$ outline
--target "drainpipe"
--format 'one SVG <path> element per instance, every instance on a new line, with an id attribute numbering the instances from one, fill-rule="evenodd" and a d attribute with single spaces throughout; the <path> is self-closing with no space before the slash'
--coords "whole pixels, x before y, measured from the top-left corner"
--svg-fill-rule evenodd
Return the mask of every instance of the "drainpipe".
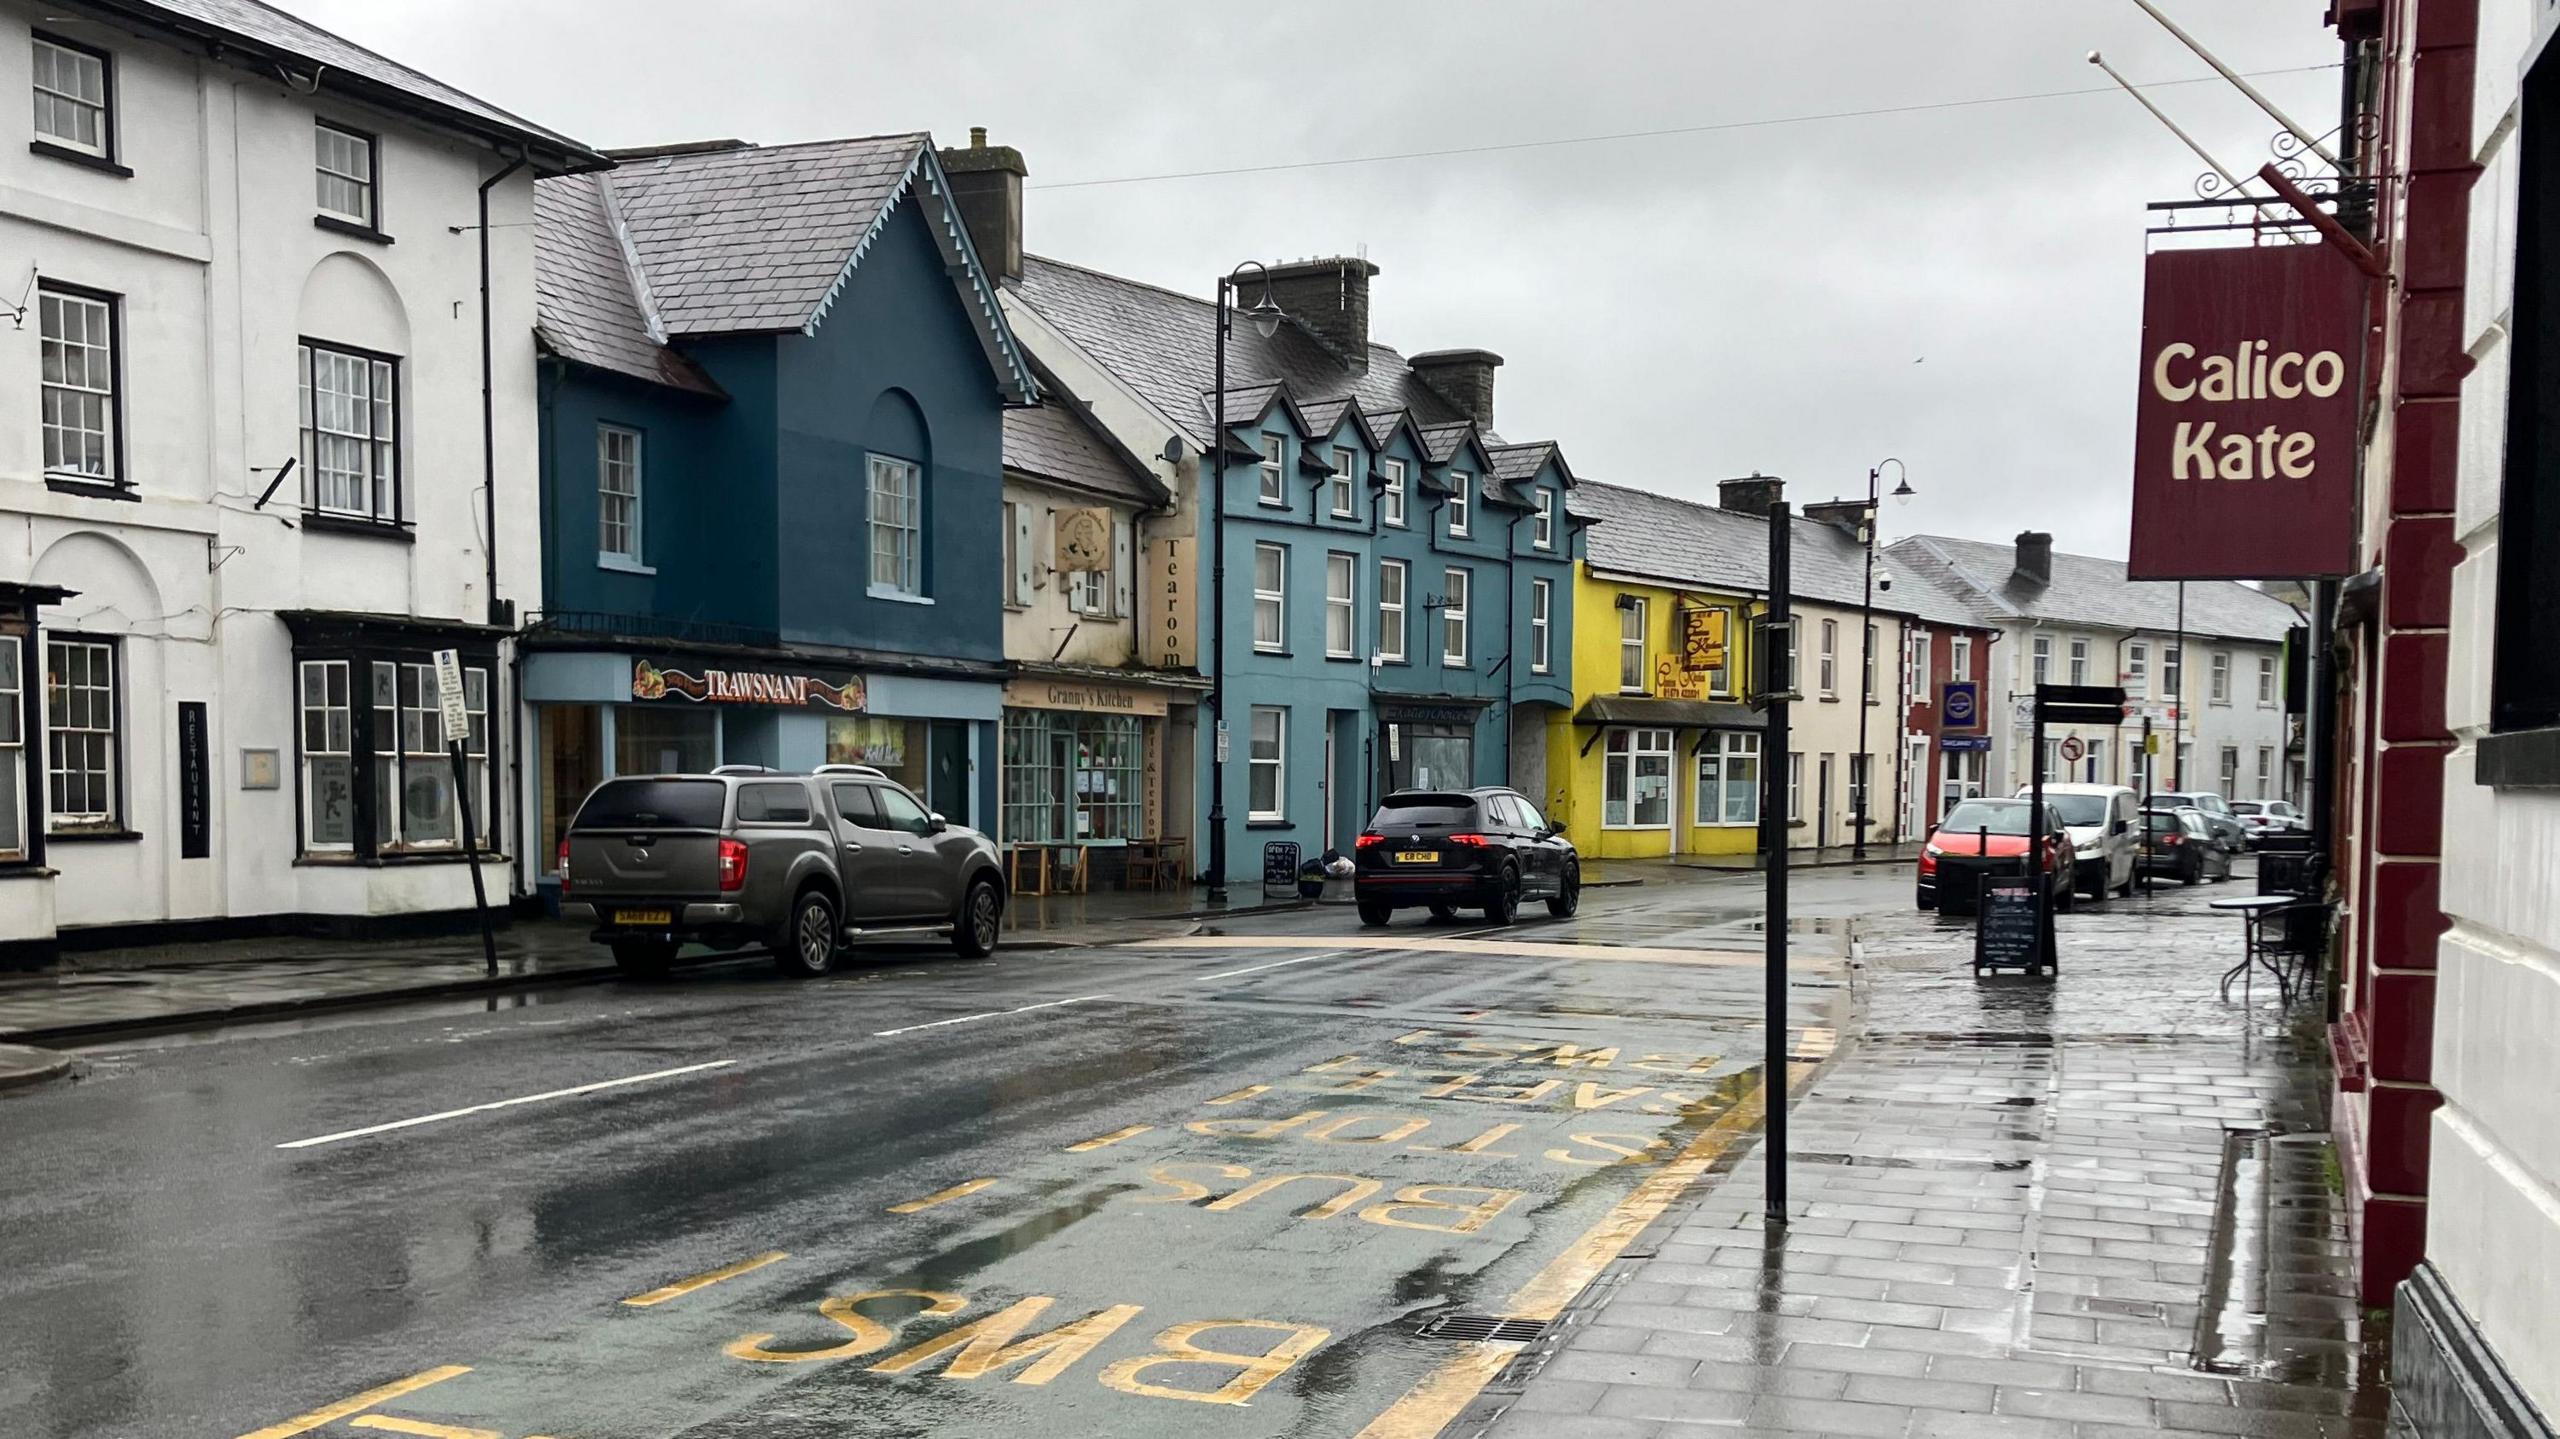
<path id="1" fill-rule="evenodd" d="M 495 484 L 494 384 L 491 293 L 490 192 L 525 166 L 522 152 L 478 186 L 477 203 L 483 429 L 484 487 L 483 540 L 486 571 L 487 620 L 494 624 L 500 622 Z M 521 645 L 512 647 L 509 740 L 507 762 L 508 840 L 518 859 L 510 868 L 510 897 L 526 894 L 525 822 L 522 789 L 522 762 Z"/>

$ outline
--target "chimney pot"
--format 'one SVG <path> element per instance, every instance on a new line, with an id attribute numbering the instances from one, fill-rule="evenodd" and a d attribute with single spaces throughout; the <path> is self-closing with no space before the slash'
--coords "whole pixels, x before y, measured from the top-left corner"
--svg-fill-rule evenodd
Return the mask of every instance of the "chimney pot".
<path id="1" fill-rule="evenodd" d="M 2018 534 L 2015 541 L 2014 576 L 2040 586 L 2050 583 L 2052 536 L 2047 532 L 2025 531 Z"/>
<path id="2" fill-rule="evenodd" d="M 1375 264 L 1355 257 L 1332 257 L 1297 261 L 1268 268 L 1269 296 L 1281 310 L 1319 337 L 1355 373 L 1366 373 L 1369 357 L 1369 280 L 1380 272 Z M 1241 304 L 1250 304 L 1260 295 L 1249 290 L 1238 297 Z"/>
<path id="3" fill-rule="evenodd" d="M 1028 170 L 1019 151 L 1010 146 L 988 146 L 986 126 L 972 126 L 968 148 L 943 148 L 937 151 L 955 203 L 982 265 L 999 284 L 1018 281 L 1022 272 L 1023 238 L 1023 182 Z"/>
<path id="4" fill-rule="evenodd" d="M 1727 479 L 1719 482 L 1719 509 L 1766 518 L 1782 497 L 1784 480 L 1755 474 L 1748 477 Z"/>
<path id="5" fill-rule="evenodd" d="M 982 150 L 986 148 L 987 128 L 983 126 L 971 126 L 970 131 L 971 149 Z"/>

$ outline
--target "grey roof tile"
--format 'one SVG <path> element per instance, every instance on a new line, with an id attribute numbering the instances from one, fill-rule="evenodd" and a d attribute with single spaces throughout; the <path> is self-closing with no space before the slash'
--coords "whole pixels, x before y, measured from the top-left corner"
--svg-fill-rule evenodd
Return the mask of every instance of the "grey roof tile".
<path id="1" fill-rule="evenodd" d="M 563 358 L 657 383 L 714 395 L 722 391 L 686 358 L 650 337 L 646 314 L 620 240 L 613 231 L 600 175 L 576 175 L 545 180 L 536 186 L 538 334 L 545 345 Z"/>
<path id="2" fill-rule="evenodd" d="M 2124 562 L 2056 552 L 2051 555 L 2051 581 L 2040 586 L 2015 576 L 2015 545 L 1937 536 L 1914 536 L 1886 547 L 1898 569 L 1922 572 L 1955 591 L 1990 625 L 2015 620 L 2049 620 L 2128 630 L 2173 631 L 2180 621 L 2179 583 L 2171 581 L 2133 581 L 2126 578 Z M 2183 625 L 2189 634 L 2272 642 L 2303 621 L 2290 605 L 2264 592 L 2234 581 L 2185 582 Z"/>
<path id="3" fill-rule="evenodd" d="M 1157 477 L 1125 461 L 1124 452 L 1109 442 L 1071 400 L 1053 385 L 1045 384 L 1042 402 L 1028 408 L 1009 408 L 1003 412 L 1003 461 L 1006 469 L 1037 479 L 1147 506 L 1162 505 L 1169 496 Z"/>

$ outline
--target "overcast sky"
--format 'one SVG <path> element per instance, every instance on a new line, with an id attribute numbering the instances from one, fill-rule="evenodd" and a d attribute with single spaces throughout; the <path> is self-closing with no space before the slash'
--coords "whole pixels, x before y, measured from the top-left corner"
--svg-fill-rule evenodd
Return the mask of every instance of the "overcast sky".
<path id="1" fill-rule="evenodd" d="M 2111 93 L 1479 154 L 1108 185 L 1075 182 L 1555 139 L 2089 88 L 2107 82 L 2083 57 L 2094 47 L 2137 84 L 2210 73 L 2127 0 L 1682 0 L 1653 4 L 1300 0 L 1248 7 L 1219 0 L 941 0 L 930 6 L 731 0 L 283 0 L 289 9 L 539 122 L 604 147 L 729 135 L 767 143 L 925 128 L 954 145 L 977 123 L 1028 159 L 1027 240 L 1035 252 L 1201 294 L 1234 262 L 1362 251 L 1374 262 L 1373 337 L 1405 351 L 1478 346 L 1502 353 L 1496 423 L 1509 439 L 1556 438 L 1584 476 L 1710 498 L 1717 478 L 1756 471 L 1784 476 L 1797 502 L 1860 491 L 1871 463 L 1898 455 L 1920 494 L 1887 529 L 2004 539 L 2032 525 L 2079 553 L 2124 554 L 2145 200 L 2189 197 L 2199 164 L 2127 96 Z M 2163 7 L 2241 71 L 2334 65 L 2339 53 L 2319 0 L 2164 0 Z M 2153 97 L 2237 171 L 2255 170 L 2275 127 L 2218 81 L 2157 89 Z M 2316 133 L 2335 124 L 2337 74 L 2327 69 L 2256 82 Z"/>

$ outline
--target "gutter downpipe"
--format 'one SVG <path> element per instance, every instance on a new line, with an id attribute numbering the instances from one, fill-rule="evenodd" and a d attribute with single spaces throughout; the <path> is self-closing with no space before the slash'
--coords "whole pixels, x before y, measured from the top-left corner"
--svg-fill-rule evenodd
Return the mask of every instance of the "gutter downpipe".
<path id="1" fill-rule="evenodd" d="M 526 166 L 522 151 L 477 187 L 477 230 L 480 283 L 480 342 L 483 385 L 484 535 L 488 621 L 499 622 L 494 412 L 493 328 L 491 296 L 490 191 Z M 508 695 L 509 725 L 507 832 L 518 862 L 509 866 L 509 893 L 511 900 L 526 894 L 525 823 L 522 783 L 523 732 L 520 646 L 511 646 L 513 693 Z"/>

